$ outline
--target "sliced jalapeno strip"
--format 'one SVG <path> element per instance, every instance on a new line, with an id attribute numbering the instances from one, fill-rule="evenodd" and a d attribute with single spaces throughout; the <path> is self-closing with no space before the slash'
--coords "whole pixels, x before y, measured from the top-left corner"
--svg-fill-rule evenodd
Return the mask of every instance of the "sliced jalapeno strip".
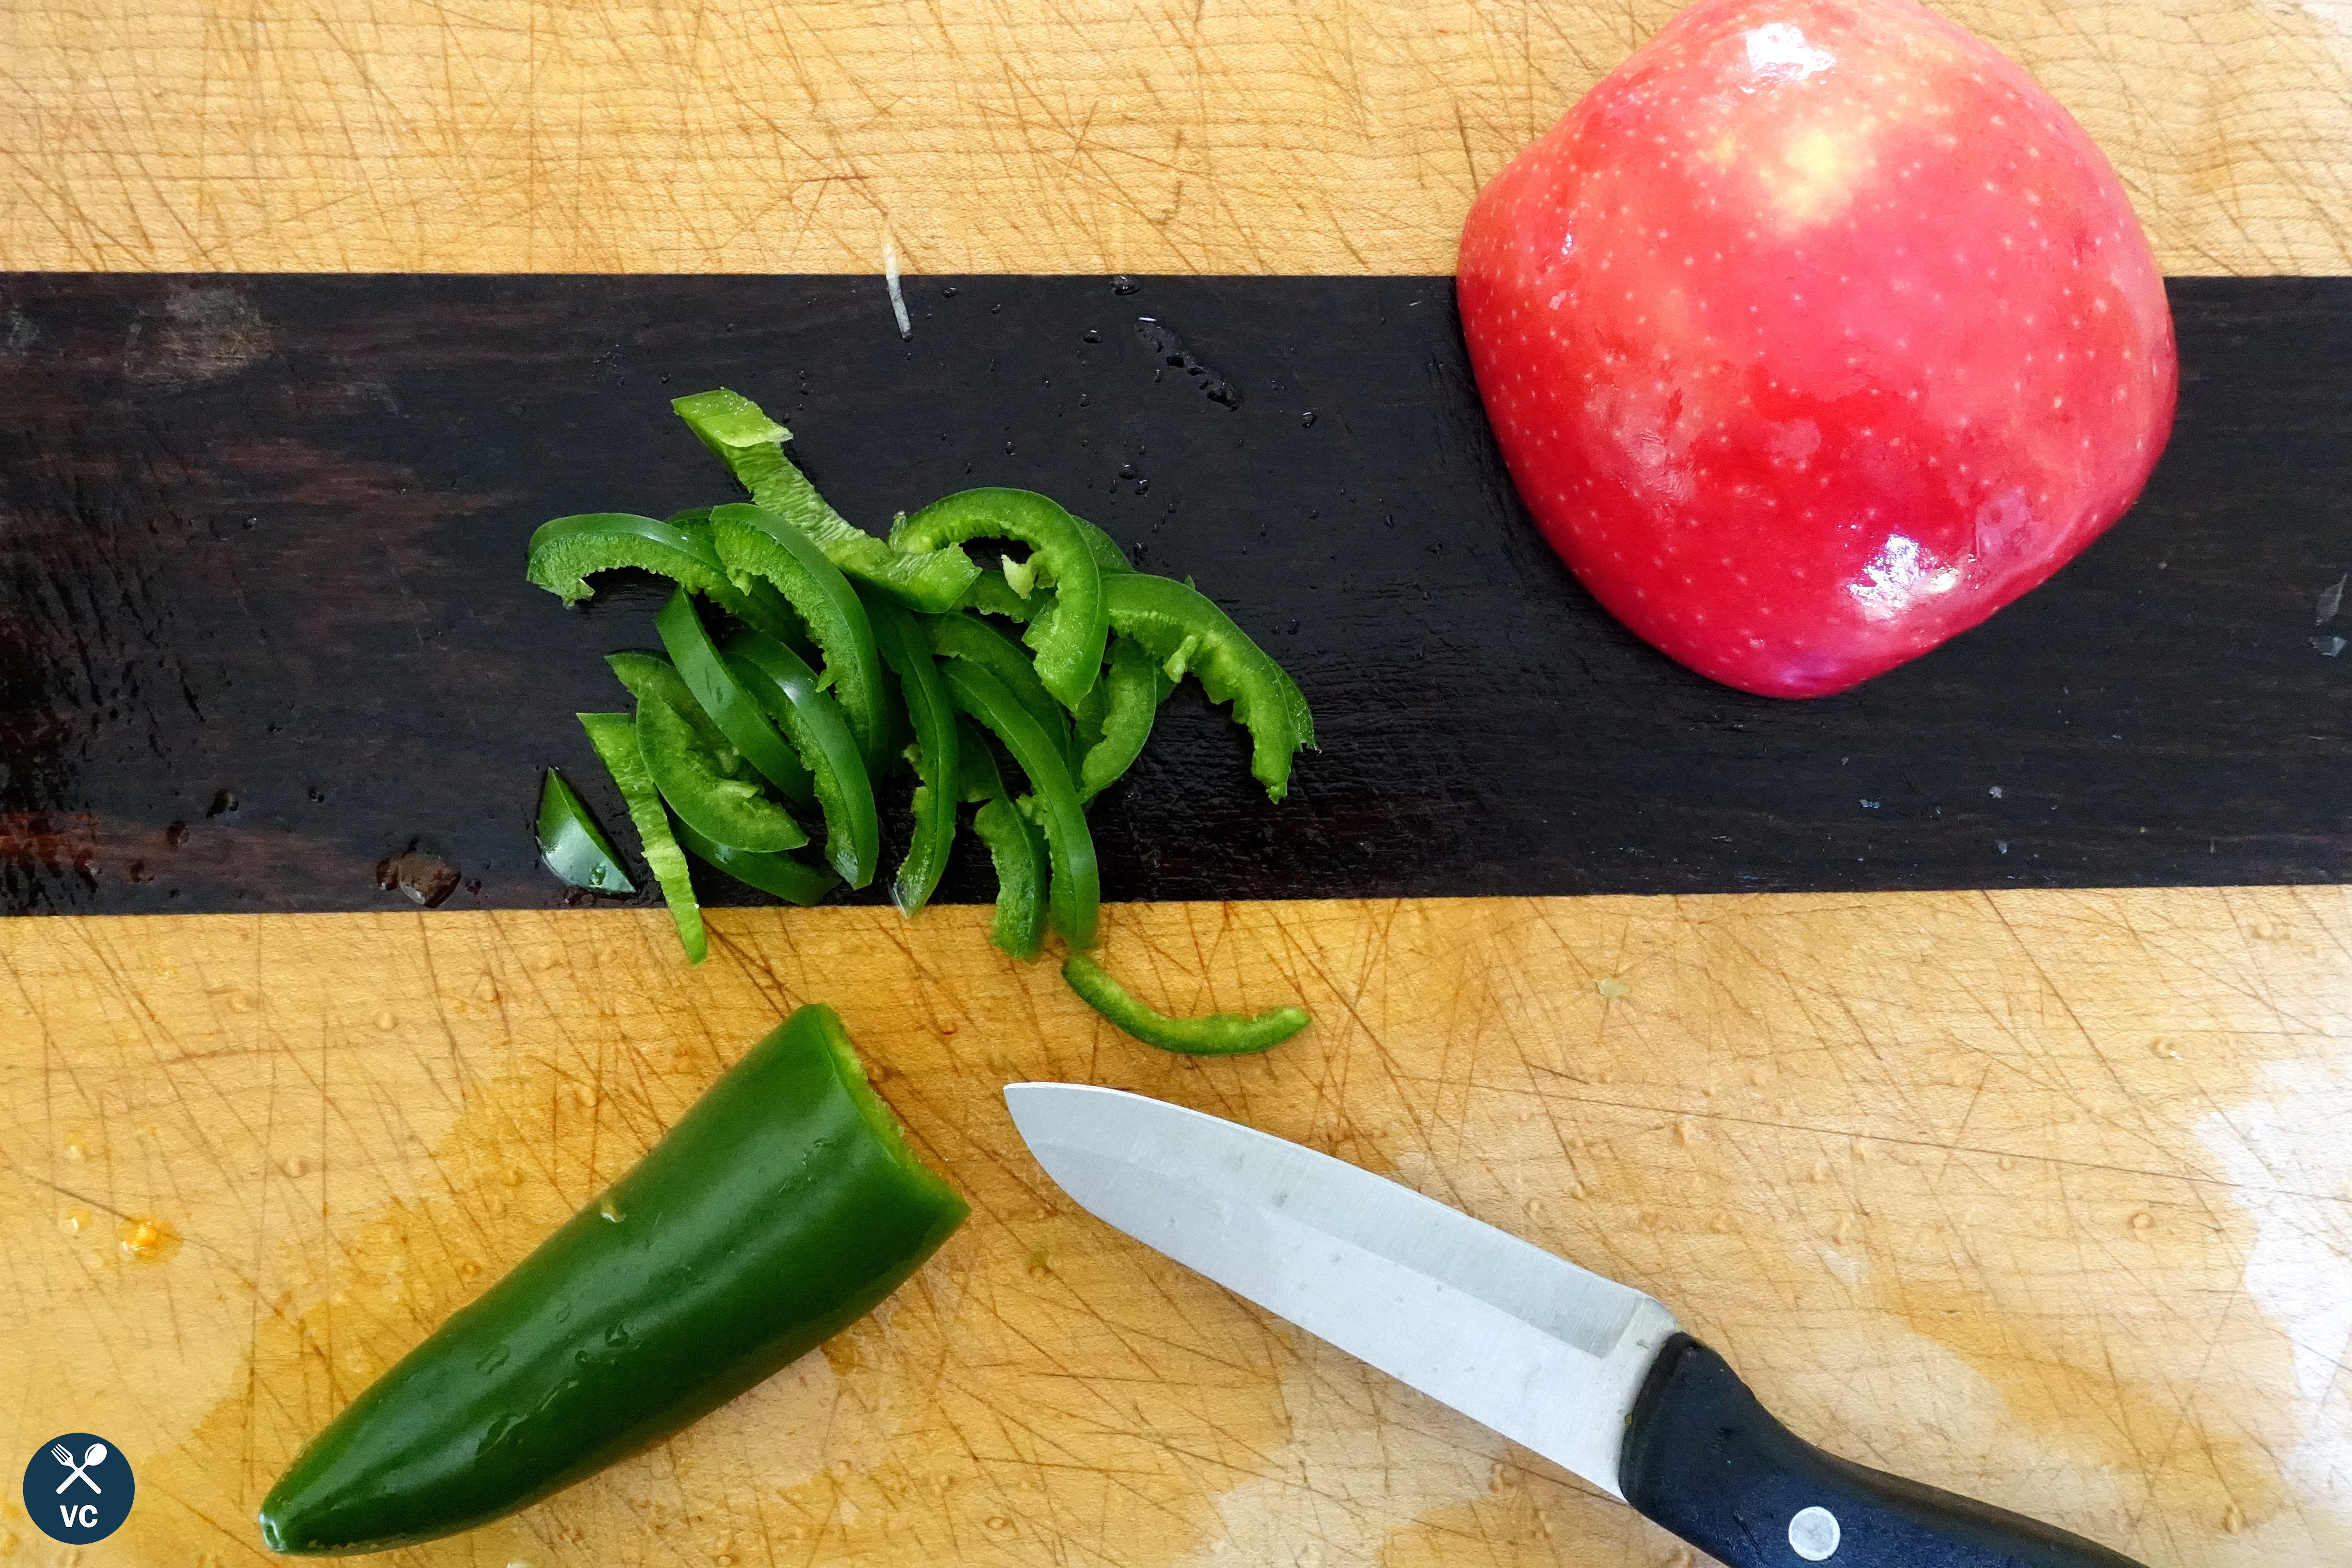
<path id="1" fill-rule="evenodd" d="M 1048 850 L 1041 831 L 1012 800 L 1001 795 L 986 801 L 973 816 L 972 831 L 989 849 L 999 887 L 988 940 L 1017 961 L 1031 962 L 1040 955 L 1045 933 L 1046 911 L 1045 891 L 1049 874 Z"/>
<path id="2" fill-rule="evenodd" d="M 877 746 L 888 728 L 881 666 L 863 605 L 845 578 L 793 523 L 755 506 L 734 504 L 712 509 L 714 537 L 720 558 L 737 582 L 764 577 L 795 607 L 823 655 L 831 687 L 869 764 L 878 762 Z"/>
<path id="3" fill-rule="evenodd" d="M 813 781 L 808 770 L 725 664 L 686 590 L 681 585 L 656 617 L 656 629 L 677 671 L 702 710 L 752 767 L 785 795 L 805 804 L 814 800 Z M 747 848 L 787 847 L 742 845 Z"/>
<path id="4" fill-rule="evenodd" d="M 662 657 L 636 651 L 623 651 L 607 656 L 605 662 L 633 698 L 639 701 L 660 700 L 677 710 L 696 729 L 705 744 L 715 750 L 732 746 L 723 731 L 708 717 L 677 668 Z"/>
<path id="5" fill-rule="evenodd" d="M 1079 716 L 1074 738 L 1080 763 L 1077 784 L 1081 801 L 1088 801 L 1123 775 L 1137 759 L 1148 741 L 1159 706 L 1175 688 L 1160 664 L 1135 640 L 1121 636 L 1111 641 L 1108 668 Z"/>
<path id="6" fill-rule="evenodd" d="M 974 724 L 969 718 L 960 713 L 957 718 L 960 754 L 960 793 L 962 803 L 972 804 L 1008 795 L 986 731 Z"/>
<path id="7" fill-rule="evenodd" d="M 1075 707 L 1094 682 L 1103 661 L 1107 627 L 1102 574 L 1092 544 L 1075 518 L 1053 500 L 1029 490 L 984 487 L 950 495 L 898 521 L 893 527 L 890 542 L 903 550 L 920 552 L 977 538 L 1010 539 L 1031 546 L 1026 567 L 1051 580 L 1055 600 L 1029 619 L 1023 639 L 1035 653 L 1035 672 L 1045 688 L 1066 707 Z"/>
<path id="8" fill-rule="evenodd" d="M 1252 773 L 1264 784 L 1270 801 L 1280 802 L 1286 793 L 1293 754 L 1315 744 L 1312 719 L 1305 699 L 1288 675 L 1215 605 L 1187 584 L 1137 572 L 1107 578 L 1106 597 L 1111 626 L 1119 636 L 1134 639 L 1158 660 L 1172 680 L 1194 674 L 1213 703 L 1232 701 L 1234 716 L 1253 736 Z"/>
<path id="9" fill-rule="evenodd" d="M 768 853 L 799 847 L 808 837 L 782 805 L 765 796 L 752 779 L 735 776 L 729 769 L 736 755 L 730 747 L 724 753 L 709 748 L 688 719 L 667 702 L 652 697 L 639 702 L 637 720 L 639 740 L 646 769 L 671 811 L 703 837 L 735 848 Z"/>
<path id="10" fill-rule="evenodd" d="M 826 826 L 825 857 L 853 889 L 870 884 L 878 857 L 878 821 L 870 780 L 861 752 L 841 707 L 818 687 L 816 673 L 789 648 L 760 633 L 746 630 L 730 638 L 722 651 L 737 678 L 783 729 L 808 765 Z"/>
<path id="11" fill-rule="evenodd" d="M 893 903 L 909 918 L 921 910 L 936 889 L 952 848 L 961 782 L 958 714 L 923 634 L 910 612 L 877 592 L 867 595 L 867 608 L 880 657 L 898 679 L 906 712 L 915 734 L 910 749 L 918 782 L 912 795 L 913 835 L 891 888 Z"/>
<path id="12" fill-rule="evenodd" d="M 1255 1016 L 1223 1013 L 1191 1017 L 1171 1017 L 1131 997 L 1122 985 L 1084 952 L 1072 952 L 1066 960 L 1061 973 L 1073 990 L 1101 1016 L 1132 1037 L 1163 1050 L 1192 1055 L 1240 1055 L 1263 1051 L 1296 1035 L 1311 1022 L 1308 1014 L 1296 1006 L 1281 1006 Z"/>
<path id="13" fill-rule="evenodd" d="M 1099 898 L 1098 870 L 1091 837 L 1060 748 L 1029 712 L 992 674 L 968 659 L 947 660 L 942 671 L 958 705 L 1004 742 L 1028 780 L 1038 802 L 1051 861 L 1049 905 L 1054 926 L 1074 948 L 1092 947 L 1096 939 Z"/>
<path id="14" fill-rule="evenodd" d="M 537 838 L 543 863 L 560 880 L 572 887 L 610 894 L 629 894 L 636 891 L 609 840 L 575 792 L 555 768 L 547 769 L 537 821 Z"/>
<path id="15" fill-rule="evenodd" d="M 688 852 L 726 875 L 793 903 L 804 906 L 815 904 L 840 883 L 840 879 L 829 871 L 784 854 L 743 851 L 704 838 L 682 820 L 676 825 L 677 837 Z"/>
<path id="16" fill-rule="evenodd" d="M 668 817 L 644 759 L 635 721 L 628 715 L 614 713 L 582 713 L 577 715 L 591 742 L 620 790 L 640 837 L 641 851 L 662 892 L 688 962 L 698 964 L 707 959 L 707 936 L 685 858 L 671 832 Z"/>
<path id="17" fill-rule="evenodd" d="M 945 661 L 969 661 L 995 677 L 1045 730 L 1068 763 L 1071 759 L 1069 715 L 1042 684 L 1030 659 L 1011 638 L 985 621 L 966 614 L 923 617 L 922 627 L 933 653 Z"/>
<path id="18" fill-rule="evenodd" d="M 662 520 L 625 513 L 582 514 L 551 521 L 534 531 L 529 548 L 528 578 L 571 605 L 593 594 L 585 577 L 605 570 L 635 566 L 669 578 L 685 589 L 708 595 L 742 621 L 790 641 L 796 634 L 796 620 L 790 605 L 768 584 L 755 583 L 746 591 L 730 582 L 713 543 L 707 509 L 692 509 Z"/>
<path id="19" fill-rule="evenodd" d="M 848 522 L 820 496 L 782 448 L 791 433 L 739 394 L 719 389 L 674 400 L 673 408 L 761 506 L 798 528 L 843 572 L 878 587 L 916 609 L 939 613 L 955 605 L 980 571 L 959 546 L 911 556 Z"/>
<path id="20" fill-rule="evenodd" d="M 384 1550 L 446 1535 L 504 1516 L 653 1445 L 763 1380 L 874 1310 L 959 1227 L 969 1205 L 910 1149 L 889 1108 L 869 1089 L 856 1054 L 830 1007 L 807 1005 L 751 1047 L 637 1163 L 476 1300 L 459 1309 L 310 1441 L 260 1505 L 260 1533 L 272 1551 L 308 1554 Z"/>

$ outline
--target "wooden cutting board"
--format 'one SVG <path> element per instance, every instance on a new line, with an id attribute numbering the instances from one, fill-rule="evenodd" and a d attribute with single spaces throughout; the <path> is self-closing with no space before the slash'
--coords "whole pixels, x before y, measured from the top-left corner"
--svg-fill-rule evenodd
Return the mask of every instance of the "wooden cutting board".
<path id="1" fill-rule="evenodd" d="M 2338 1561 L 2352 1553 L 2352 910 L 2336 886 L 1609 898 L 1317 899 L 1120 906 L 1109 931 L 1139 990 L 1174 1010 L 1306 1002 L 1318 1026 L 1266 1058 L 1194 1065 L 1154 1056 L 1093 1022 L 1051 973 L 1000 961 L 974 908 L 719 911 L 712 963 L 686 969 L 658 913 L 635 910 L 38 918 L 0 923 L 0 1232 L 6 1245 L 5 1438 L 28 1457 L 58 1430 L 99 1431 L 138 1467 L 138 1510 L 85 1564 L 258 1561 L 251 1510 L 294 1447 L 373 1376 L 619 1171 L 747 1044 L 800 1000 L 835 1002 L 921 1147 L 974 1201 L 975 1221 L 875 1319 L 667 1445 L 511 1521 L 389 1560 L 437 1563 L 1679 1563 L 1681 1547 L 1560 1472 L 1109 1233 L 1057 1197 L 1014 1141 L 995 1090 L 1023 1076 L 1108 1082 L 1231 1115 L 1363 1163 L 1661 1295 L 1798 1426 L 1850 1456 L 2052 1518 L 2163 1567 Z M 1441 274 L 1475 186 L 1670 13 L 1671 6 L 1066 6 L 1049 17 L 865 5 L 770 10 L 631 7 L 73 8 L 31 0 L 10 12 L 0 264 L 78 270 L 873 272 L 887 236 L 909 271 Z M 2207 0 L 2119 8 L 2002 0 L 1950 13 L 2033 68 L 2107 147 L 2172 274 L 2351 272 L 2352 32 L 2336 10 Z M 45 887 L 76 887 L 79 837 L 13 821 Z M 12 1499 L 0 1501 L 0 1561 L 57 1559 Z M 2332 865 L 2343 830 L 2323 812 L 2294 869 Z M 2338 744 L 2342 700 L 2317 687 L 2311 728 Z"/>

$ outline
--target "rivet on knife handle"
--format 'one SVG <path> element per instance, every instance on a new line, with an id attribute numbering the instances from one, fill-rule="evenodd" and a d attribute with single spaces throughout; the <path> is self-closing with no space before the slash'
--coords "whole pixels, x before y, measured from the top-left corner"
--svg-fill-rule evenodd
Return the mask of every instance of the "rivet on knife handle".
<path id="1" fill-rule="evenodd" d="M 1814 1562 L 1882 1568 L 2142 1568 L 2130 1559 L 2072 1533 L 2007 1510 L 1844 1460 L 1804 1443 L 1769 1415 L 1721 1357 L 1686 1334 L 1669 1340 L 1653 1365 L 1633 1406 L 1621 1458 L 1621 1488 L 1629 1503 L 1651 1520 L 1735 1568 L 1790 1568 Z"/>

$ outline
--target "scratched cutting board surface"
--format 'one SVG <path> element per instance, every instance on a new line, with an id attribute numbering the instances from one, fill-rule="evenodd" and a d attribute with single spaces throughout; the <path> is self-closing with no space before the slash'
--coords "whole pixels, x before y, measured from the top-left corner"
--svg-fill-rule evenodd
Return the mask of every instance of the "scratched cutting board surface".
<path id="1" fill-rule="evenodd" d="M 877 1316 L 692 1431 L 512 1521 L 388 1560 L 415 1563 L 1687 1564 L 1677 1544 L 1557 1470 L 1113 1236 L 1059 1199 L 1013 1140 L 996 1088 L 1051 1075 L 1154 1092 L 1333 1151 L 1655 1291 L 1802 1429 L 1852 1456 L 2038 1512 L 2166 1568 L 2352 1558 L 2352 1067 L 2342 678 L 2314 606 L 2341 572 L 2352 27 L 2327 5 L 1989 0 L 1949 12 L 2035 69 L 2115 159 L 2173 283 L 2189 367 L 2181 438 L 2142 513 L 2034 601 L 1843 707 L 1743 707 L 1623 640 L 1531 545 L 1478 440 L 1444 326 L 1383 339 L 1363 321 L 1429 309 L 1475 186 L 1669 14 L 1672 6 L 1103 5 L 1012 7 L 263 5 L 237 12 L 25 1 L 6 16 L 0 384 L 10 402 L 0 607 L 5 904 L 0 928 L 0 1203 L 8 1444 L 95 1429 L 139 1467 L 139 1508 L 83 1564 L 259 1562 L 250 1510 L 302 1437 L 625 1165 L 786 1007 L 835 1001 L 922 1150 L 973 1198 L 975 1221 Z M 1190 1065 L 1145 1052 L 982 941 L 983 910 L 720 910 L 710 964 L 686 968 L 657 910 L 546 909 L 499 792 L 608 647 L 645 642 L 646 591 L 571 617 L 515 580 L 509 535 L 434 557 L 453 522 L 518 528 L 640 479 L 723 489 L 662 425 L 660 377 L 759 358 L 709 335 L 773 279 L 288 279 L 282 273 L 776 273 L 828 305 L 745 331 L 797 358 L 743 378 L 797 424 L 819 479 L 870 521 L 987 461 L 1032 460 L 1161 569 L 1192 572 L 1303 673 L 1332 726 L 1286 806 L 1252 802 L 1231 740 L 1204 710 L 1173 710 L 1153 764 L 1099 816 L 1118 895 L 1108 920 L 1114 960 L 1171 1009 L 1307 1003 L 1318 1026 L 1265 1059 Z M 1446 659 L 1494 651 L 1492 579 L 1560 618 L 1543 633 L 1606 743 L 1538 769 L 1444 702 Z M 1055 328 L 1054 428 L 1003 431 L 982 314 Z M 1244 395 L 1234 410 L 1109 359 L 1156 309 Z M 427 913 L 365 884 L 369 856 L 430 837 L 483 887 Z M 1347 555 L 1308 529 L 1324 487 L 1412 496 L 1398 549 Z M 536 658 L 334 543 L 337 508 L 399 567 L 457 573 Z M 1270 320 L 1349 314 L 1306 426 Z M 914 275 L 915 343 L 879 339 L 885 235 Z M 1527 727 L 1540 667 L 1492 658 L 1475 699 Z M 510 406 L 520 350 L 575 428 L 541 432 Z M 1255 465 L 1290 524 L 1257 538 L 1226 504 Z M 0 1561 L 59 1561 L 11 1497 L 0 1500 Z M 1519 799 L 1584 777 L 1599 825 Z M 415 352 L 468 300 L 476 339 L 436 362 Z M 465 671 L 515 672 L 489 737 Z M 1470 426 L 1413 471 L 1413 418 Z M 328 600 L 398 637 L 301 617 Z M 436 656 L 458 702 L 412 700 Z M 1053 311 L 1094 299 L 1103 343 Z M 943 445 L 877 476 L 907 433 Z M 613 300 L 654 310 L 608 334 Z"/>

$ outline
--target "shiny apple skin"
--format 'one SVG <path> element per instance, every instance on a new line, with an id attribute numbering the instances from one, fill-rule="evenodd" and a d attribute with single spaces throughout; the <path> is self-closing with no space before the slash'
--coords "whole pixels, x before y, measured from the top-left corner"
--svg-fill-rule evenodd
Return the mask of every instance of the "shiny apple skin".
<path id="1" fill-rule="evenodd" d="M 2163 279 L 2115 172 L 2082 128 L 2013 61 L 1909 0 L 1709 0 L 1682 12 L 1484 188 L 1467 219 L 1459 258 L 1459 308 L 1479 390 L 1517 487 L 1551 543 L 1586 586 L 1636 634 L 1696 671 L 1741 689 L 1782 698 L 1832 694 L 1927 651 L 2040 584 L 2118 519 L 2141 489 L 2169 433 L 2179 374 Z"/>

